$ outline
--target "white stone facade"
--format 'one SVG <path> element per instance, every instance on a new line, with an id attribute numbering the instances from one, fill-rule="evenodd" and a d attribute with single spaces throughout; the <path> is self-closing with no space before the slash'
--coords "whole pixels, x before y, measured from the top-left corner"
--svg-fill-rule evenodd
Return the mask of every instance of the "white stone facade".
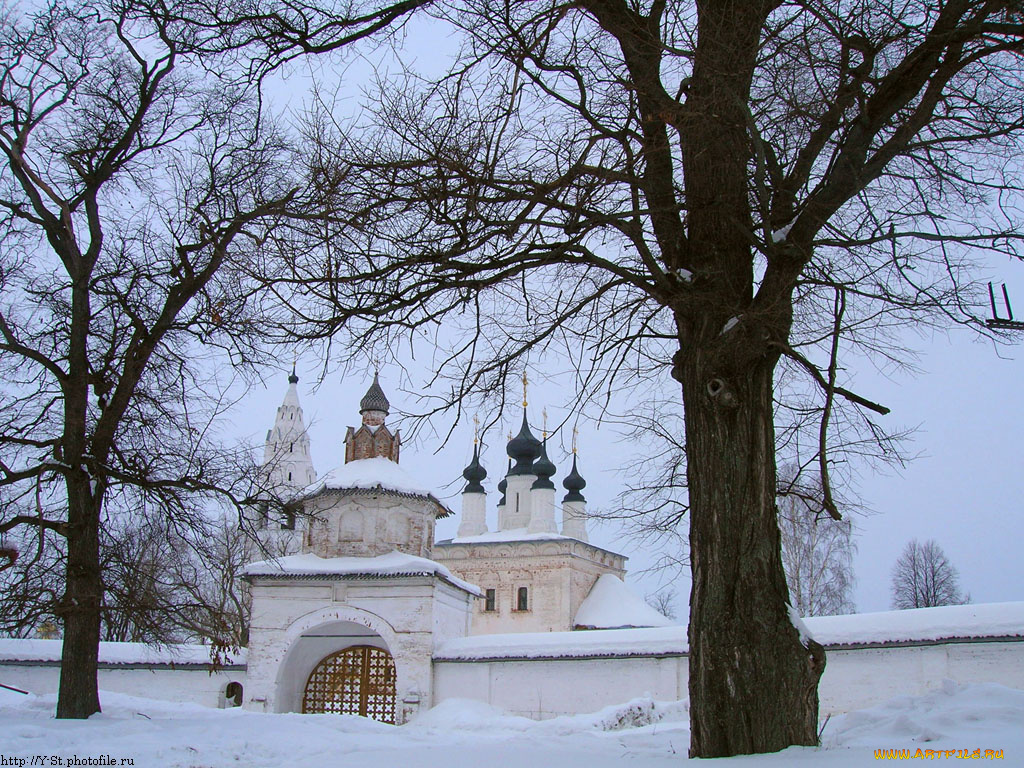
<path id="1" fill-rule="evenodd" d="M 349 556 L 372 557 L 394 551 L 429 558 L 433 543 L 435 518 L 438 513 L 438 504 L 426 497 L 363 489 L 342 489 L 325 491 L 307 500 L 303 508 L 304 516 L 309 520 L 307 533 L 303 545 L 303 551 L 312 552 L 323 558 Z"/>
<path id="2" fill-rule="evenodd" d="M 625 557 L 577 540 L 554 535 L 550 538 L 529 538 L 525 532 L 522 540 L 494 541 L 460 539 L 434 544 L 433 558 L 461 578 L 476 585 L 483 591 L 494 590 L 493 606 L 486 599 L 477 601 L 473 609 L 471 633 L 475 635 L 511 632 L 554 632 L 571 630 L 576 612 L 600 576 L 609 572 L 621 578 L 625 573 Z M 521 608 L 519 589 L 526 589 L 526 608 Z"/>

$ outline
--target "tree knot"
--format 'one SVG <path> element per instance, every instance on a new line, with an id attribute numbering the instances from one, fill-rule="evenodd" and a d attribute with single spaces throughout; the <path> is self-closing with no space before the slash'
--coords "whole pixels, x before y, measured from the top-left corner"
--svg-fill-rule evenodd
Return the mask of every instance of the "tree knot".
<path id="1" fill-rule="evenodd" d="M 728 408 L 734 408 L 738 405 L 736 397 L 732 390 L 728 385 L 725 380 L 719 377 L 714 377 L 708 381 L 706 386 L 708 394 L 714 403 L 720 406 Z"/>

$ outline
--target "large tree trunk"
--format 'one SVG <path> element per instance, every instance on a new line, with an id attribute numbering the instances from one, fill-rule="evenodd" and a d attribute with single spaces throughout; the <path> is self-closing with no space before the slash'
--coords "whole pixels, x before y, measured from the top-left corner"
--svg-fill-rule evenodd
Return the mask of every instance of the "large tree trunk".
<path id="1" fill-rule="evenodd" d="M 764 358 L 740 375 L 723 375 L 721 368 L 700 353 L 683 358 L 676 374 L 682 380 L 685 411 L 690 511 L 690 551 L 692 579 L 689 632 L 689 679 L 692 758 L 776 751 L 791 745 L 814 745 L 817 737 L 817 685 L 825 663 L 823 648 L 812 640 L 804 647 L 787 611 L 789 598 L 781 557 L 780 536 L 777 522 L 772 394 L 773 359 Z"/>
<path id="2" fill-rule="evenodd" d="M 68 476 L 67 487 L 69 508 L 68 545 L 65 594 L 61 607 L 64 629 L 58 701 L 56 716 L 60 718 L 87 718 L 100 710 L 97 679 L 98 646 L 100 635 L 100 613 L 103 588 L 99 552 L 99 494 L 92 494 L 87 476 Z"/>

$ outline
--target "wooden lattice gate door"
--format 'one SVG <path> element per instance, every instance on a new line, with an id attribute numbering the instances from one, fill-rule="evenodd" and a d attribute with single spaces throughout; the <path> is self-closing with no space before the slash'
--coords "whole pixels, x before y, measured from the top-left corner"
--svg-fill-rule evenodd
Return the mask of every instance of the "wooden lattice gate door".
<path id="1" fill-rule="evenodd" d="M 395 720 L 396 689 L 395 684 L 396 677 L 394 660 L 386 650 L 369 646 L 354 646 L 327 656 L 314 669 L 307 680 L 301 712 L 315 714 L 325 713 L 362 715 L 380 721 L 393 724 Z"/>

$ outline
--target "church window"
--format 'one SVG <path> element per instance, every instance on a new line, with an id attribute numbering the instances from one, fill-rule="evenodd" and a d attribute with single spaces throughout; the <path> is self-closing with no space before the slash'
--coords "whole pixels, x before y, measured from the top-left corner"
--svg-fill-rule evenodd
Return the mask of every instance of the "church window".
<path id="1" fill-rule="evenodd" d="M 289 471 L 288 476 L 288 480 L 291 481 L 292 479 L 292 473 L 293 472 Z"/>
<path id="2" fill-rule="evenodd" d="M 282 515 L 281 526 L 281 530 L 295 530 L 296 524 L 295 512 L 287 511 Z"/>
<path id="3" fill-rule="evenodd" d="M 516 598 L 516 611 L 529 611 L 528 588 L 524 586 L 517 589 Z"/>
<path id="4" fill-rule="evenodd" d="M 496 611 L 496 590 L 493 588 L 489 588 L 485 590 L 485 601 L 484 612 L 492 612 Z"/>
<path id="5" fill-rule="evenodd" d="M 294 447 L 294 443 L 290 443 L 289 446 L 289 453 L 293 452 Z"/>
<path id="6" fill-rule="evenodd" d="M 515 511 L 517 514 L 520 510 L 520 494 L 516 492 L 515 501 Z"/>

